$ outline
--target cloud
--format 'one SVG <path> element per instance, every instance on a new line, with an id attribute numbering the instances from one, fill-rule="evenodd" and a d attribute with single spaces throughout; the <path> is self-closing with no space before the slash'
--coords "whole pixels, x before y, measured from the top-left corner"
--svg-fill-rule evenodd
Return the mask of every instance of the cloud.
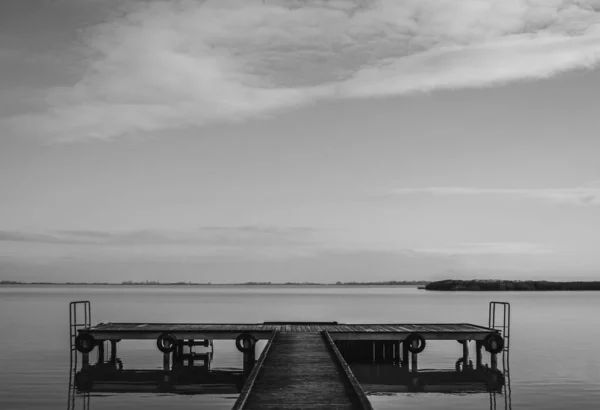
<path id="1" fill-rule="evenodd" d="M 449 255 L 542 255 L 552 253 L 552 250 L 544 245 L 540 244 L 525 242 L 489 242 L 485 243 L 472 243 L 460 244 L 452 246 L 436 248 L 426 248 L 414 250 L 415 252 L 428 254 Z"/>
<path id="2" fill-rule="evenodd" d="M 541 200 L 559 203 L 587 206 L 596 206 L 600 205 L 600 181 L 595 181 L 573 188 L 550 188 L 528 189 L 502 188 L 447 187 L 404 188 L 392 190 L 391 195 L 402 195 L 425 194 L 440 196 L 478 196 L 482 195 L 491 196 L 506 196 L 520 198 Z"/>
<path id="3" fill-rule="evenodd" d="M 143 230 L 114 232 L 90 230 L 67 230 L 46 232 L 0 231 L 0 242 L 23 242 L 38 243 L 84 245 L 132 246 L 177 245 L 196 245 L 208 247 L 237 248 L 258 247 L 280 247 L 296 245 L 300 246 L 312 243 L 313 229 L 304 227 L 235 226 L 231 227 L 210 226 L 188 231 Z"/>
<path id="4" fill-rule="evenodd" d="M 84 30 L 78 49 L 83 51 L 85 74 L 71 86 L 54 88 L 48 92 L 46 113 L 12 117 L 10 123 L 18 132 L 64 139 L 111 138 L 131 134 L 197 126 L 220 121 L 235 121 L 264 116 L 323 99 L 376 97 L 445 88 L 485 86 L 525 79 L 545 78 L 566 70 L 594 67 L 600 60 L 600 0 L 196 0 L 118 1 L 118 12 L 108 13 L 110 20 Z"/>

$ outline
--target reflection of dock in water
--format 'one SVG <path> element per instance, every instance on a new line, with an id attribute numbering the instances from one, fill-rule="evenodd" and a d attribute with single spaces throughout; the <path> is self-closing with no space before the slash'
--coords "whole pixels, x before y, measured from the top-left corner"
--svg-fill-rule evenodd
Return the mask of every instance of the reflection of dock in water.
<path id="1" fill-rule="evenodd" d="M 489 393 L 492 408 L 496 408 L 496 394 L 501 393 L 510 398 L 508 372 L 508 350 L 510 315 L 508 304 L 504 304 L 504 317 L 501 325 L 496 325 L 496 302 L 490 303 L 489 327 L 462 323 L 454 324 L 342 324 L 335 322 L 268 322 L 256 324 L 186 324 L 114 323 L 91 325 L 91 312 L 89 302 L 73 302 L 70 309 L 72 366 L 68 409 L 74 409 L 76 392 L 83 397 L 83 409 L 89 408 L 89 393 L 240 394 L 233 408 L 326 408 L 371 409 L 366 394 L 413 392 L 460 393 Z M 127 369 L 117 355 L 117 345 L 122 340 L 143 340 L 154 339 L 163 359 L 162 370 Z M 456 362 L 454 370 L 418 369 L 418 356 L 425 349 L 427 340 L 441 340 L 458 341 L 462 355 Z M 237 348 L 243 355 L 243 370 L 211 369 L 214 340 L 235 340 Z M 256 342 L 261 339 L 268 341 L 260 357 L 256 361 Z M 489 352 L 489 365 L 483 363 L 483 349 Z M 90 363 L 92 350 L 96 355 L 96 362 Z M 501 352 L 501 371 L 498 367 L 498 356 Z M 194 351 L 196 347 L 208 348 L 201 352 Z M 474 356 L 470 357 L 470 346 L 474 347 Z M 505 401 L 505 408 L 510 409 L 510 401 Z M 84 312 L 77 320 L 77 310 Z"/>
<path id="2" fill-rule="evenodd" d="M 492 372 L 486 369 L 480 370 L 475 369 L 464 371 L 430 369 L 413 372 L 391 365 L 359 365 L 351 365 L 353 372 L 365 391 L 369 393 L 423 392 L 434 393 L 484 393 L 501 391 L 504 383 L 504 378 L 501 372 Z"/>

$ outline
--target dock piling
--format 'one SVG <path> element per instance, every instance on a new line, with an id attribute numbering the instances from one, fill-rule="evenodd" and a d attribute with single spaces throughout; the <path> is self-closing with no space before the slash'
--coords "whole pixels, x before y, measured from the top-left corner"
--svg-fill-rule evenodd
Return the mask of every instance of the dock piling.
<path id="1" fill-rule="evenodd" d="M 407 368 L 409 367 L 409 353 L 408 346 L 405 340 L 402 343 L 402 367 Z"/>
<path id="2" fill-rule="evenodd" d="M 244 340 L 244 348 L 249 350 L 243 353 L 243 368 L 244 376 L 247 377 L 251 372 L 254 366 L 256 359 L 256 344 L 251 342 L 250 340 Z"/>
<path id="3" fill-rule="evenodd" d="M 468 340 L 464 340 L 462 344 L 463 350 L 463 371 L 465 371 L 468 369 L 469 357 L 469 349 Z"/>

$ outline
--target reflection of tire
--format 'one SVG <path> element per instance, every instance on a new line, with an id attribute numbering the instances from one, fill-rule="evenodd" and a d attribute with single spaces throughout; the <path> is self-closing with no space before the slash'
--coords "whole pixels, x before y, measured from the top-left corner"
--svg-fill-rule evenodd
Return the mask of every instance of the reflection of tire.
<path id="1" fill-rule="evenodd" d="M 85 391 L 90 391 L 93 387 L 94 384 L 92 376 L 89 372 L 81 372 L 76 374 L 75 381 L 76 386 L 78 390 Z"/>
<path id="2" fill-rule="evenodd" d="M 91 334 L 87 333 L 80 333 L 75 339 L 75 349 L 81 353 L 90 353 L 94 348 L 96 344 L 95 338 Z"/>
<path id="3" fill-rule="evenodd" d="M 426 342 L 424 338 L 424 337 L 417 333 L 411 333 L 406 339 L 404 343 L 407 343 L 407 349 L 412 353 L 416 354 L 420 353 L 424 350 L 426 346 Z M 418 342 L 417 346 L 413 346 L 413 345 L 416 340 Z"/>
<path id="4" fill-rule="evenodd" d="M 410 391 L 421 391 L 423 390 L 425 385 L 423 381 L 419 376 L 415 374 L 410 377 L 408 386 Z"/>
<path id="5" fill-rule="evenodd" d="M 496 333 L 497 334 L 491 334 L 487 336 L 484 340 L 483 344 L 486 350 L 487 351 L 494 354 L 498 353 L 502 351 L 504 347 L 504 339 L 500 335 Z"/>
<path id="6" fill-rule="evenodd" d="M 169 333 L 162 333 L 157 339 L 157 346 L 159 350 L 163 353 L 170 353 L 174 351 L 177 347 L 177 343 L 178 341 L 175 336 Z"/>
<path id="7" fill-rule="evenodd" d="M 254 348 L 256 341 L 256 339 L 250 334 L 244 333 L 239 335 L 236 339 L 236 348 L 241 352 L 245 353 L 249 352 Z"/>

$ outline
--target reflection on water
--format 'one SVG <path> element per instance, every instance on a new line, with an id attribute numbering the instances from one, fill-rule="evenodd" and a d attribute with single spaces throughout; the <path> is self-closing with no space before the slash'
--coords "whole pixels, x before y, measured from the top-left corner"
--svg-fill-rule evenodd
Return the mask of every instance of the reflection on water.
<path id="1" fill-rule="evenodd" d="M 199 395 L 208 394 L 238 394 L 243 387 L 244 376 L 241 370 L 211 369 L 212 352 L 194 353 L 191 346 L 189 353 L 182 353 L 180 349 L 172 354 L 173 364 L 169 371 L 160 370 L 128 369 L 125 363 L 116 356 L 116 344 L 102 343 L 102 348 L 96 349 L 97 355 L 95 363 L 87 365 L 82 363 L 76 352 L 71 356 L 67 410 L 89 409 L 92 394 L 99 393 L 119 394 L 124 393 L 171 394 Z M 434 394 L 489 395 L 489 410 L 505 409 L 512 410 L 509 359 L 509 351 L 504 351 L 501 356 L 501 368 L 494 370 L 486 366 L 481 368 L 459 365 L 459 360 L 455 369 L 422 369 L 414 371 L 402 366 L 402 362 L 382 364 L 350 363 L 353 373 L 369 396 L 436 393 Z M 104 350 L 111 353 L 105 361 Z"/>
<path id="2" fill-rule="evenodd" d="M 67 408 L 71 410 L 76 408 L 77 397 L 81 397 L 83 409 L 89 408 L 90 394 L 95 393 L 109 393 L 113 394 L 130 393 L 184 394 L 188 395 L 205 394 L 238 394 L 243 386 L 243 372 L 238 370 L 218 369 L 211 369 L 213 353 L 211 347 L 210 351 L 202 352 L 193 352 L 193 346 L 189 346 L 189 352 L 183 352 L 183 345 L 172 354 L 173 365 L 168 367 L 169 370 L 143 369 L 128 369 L 124 361 L 116 356 L 116 349 L 117 343 L 105 341 L 96 346 L 97 357 L 95 363 L 86 365 L 75 351 L 71 356 L 71 361 L 69 379 L 69 395 Z M 105 351 L 110 352 L 109 359 L 105 359 Z"/>

